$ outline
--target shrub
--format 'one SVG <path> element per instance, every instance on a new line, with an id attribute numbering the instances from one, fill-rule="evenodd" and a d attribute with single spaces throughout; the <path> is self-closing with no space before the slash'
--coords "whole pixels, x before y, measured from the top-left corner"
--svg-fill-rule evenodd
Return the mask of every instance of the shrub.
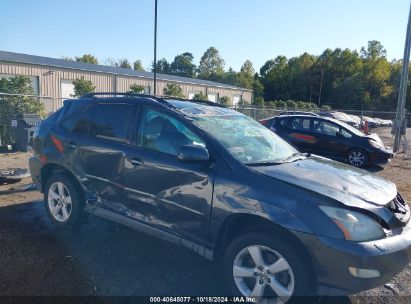
<path id="1" fill-rule="evenodd" d="M 163 90 L 163 92 L 165 96 L 169 96 L 183 98 L 185 97 L 183 93 L 183 90 L 181 86 L 176 84 L 170 83 L 166 85 L 166 86 Z"/>
<path id="2" fill-rule="evenodd" d="M 223 96 L 219 99 L 219 103 L 223 105 L 227 106 L 231 105 L 231 101 L 229 97 L 227 96 Z"/>
<path id="3" fill-rule="evenodd" d="M 273 109 L 276 108 L 276 101 L 270 101 L 266 102 L 266 107 Z"/>
<path id="4" fill-rule="evenodd" d="M 279 100 L 277 101 L 276 102 L 276 107 L 279 109 L 283 109 L 287 108 L 287 103 L 285 101 Z"/>
<path id="5" fill-rule="evenodd" d="M 14 143 L 14 132 L 11 126 L 11 120 L 13 116 L 26 113 L 33 114 L 38 114 L 44 117 L 44 104 L 40 102 L 40 100 L 32 96 L 0 95 L 0 141 L 2 145 Z M 0 78 L 0 92 L 8 94 L 35 95 L 31 83 L 31 78 L 24 76 L 16 76 L 18 77 L 6 78 Z"/>
<path id="6" fill-rule="evenodd" d="M 253 105 L 257 107 L 262 108 L 264 107 L 264 99 L 259 97 L 258 97 L 254 99 L 253 104 Z"/>
<path id="7" fill-rule="evenodd" d="M 134 93 L 138 93 L 140 94 L 145 92 L 145 87 L 141 85 L 135 84 L 131 84 L 129 88 L 129 92 Z"/>
<path id="8" fill-rule="evenodd" d="M 295 101 L 291 100 L 287 100 L 286 103 L 286 107 L 289 109 L 295 109 L 297 105 L 297 103 Z"/>
<path id="9" fill-rule="evenodd" d="M 249 102 L 247 100 L 243 99 L 239 101 L 237 105 L 239 107 L 245 107 L 249 105 Z"/>
<path id="10" fill-rule="evenodd" d="M 193 99 L 200 100 L 208 100 L 208 96 L 206 94 L 202 94 L 204 93 L 202 92 L 195 94 L 193 98 Z"/>
<path id="11" fill-rule="evenodd" d="M 90 80 L 85 80 L 83 76 L 82 77 L 77 79 L 73 81 L 75 95 L 72 97 L 78 97 L 94 92 L 95 88 Z"/>

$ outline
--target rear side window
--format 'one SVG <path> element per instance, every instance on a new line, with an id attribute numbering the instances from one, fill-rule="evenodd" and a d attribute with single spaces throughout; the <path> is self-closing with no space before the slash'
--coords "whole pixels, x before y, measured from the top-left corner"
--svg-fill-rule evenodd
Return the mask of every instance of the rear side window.
<path id="1" fill-rule="evenodd" d="M 290 129 L 295 130 L 306 131 L 310 131 L 310 121 L 312 121 L 308 118 L 292 118 L 294 119 L 290 119 L 290 123 L 289 125 Z"/>
<path id="2" fill-rule="evenodd" d="M 91 124 L 91 120 L 92 114 L 94 107 L 92 106 L 86 109 L 78 120 L 73 130 L 74 133 L 82 134 L 84 135 L 88 135 L 89 133 L 89 129 Z M 69 118 L 68 123 L 70 123 L 70 119 Z"/>
<path id="3" fill-rule="evenodd" d="M 62 117 L 59 122 L 60 127 L 61 127 L 67 131 L 72 131 L 81 115 L 84 109 L 84 105 L 80 104 L 77 102 L 72 101 L 70 102 L 65 102 L 63 109 Z"/>
<path id="4" fill-rule="evenodd" d="M 124 104 L 99 104 L 97 105 L 93 105 L 86 109 L 82 116 L 77 123 L 73 131 L 77 133 L 88 135 L 93 137 L 105 139 L 118 142 L 126 142 L 129 122 L 134 108 L 132 105 Z"/>
<path id="5" fill-rule="evenodd" d="M 288 119 L 280 119 L 278 123 L 280 126 L 285 127 L 287 125 Z"/>
<path id="6" fill-rule="evenodd" d="M 277 128 L 285 128 L 287 124 L 288 120 L 287 118 L 277 118 L 274 123 L 274 127 Z"/>

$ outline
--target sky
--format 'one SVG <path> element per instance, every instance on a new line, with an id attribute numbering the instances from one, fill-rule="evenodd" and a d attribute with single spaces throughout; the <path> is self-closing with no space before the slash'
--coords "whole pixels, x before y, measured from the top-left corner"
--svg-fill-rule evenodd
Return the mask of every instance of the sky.
<path id="1" fill-rule="evenodd" d="M 252 61 L 257 71 L 268 60 L 280 55 L 291 57 L 307 52 L 318 56 L 327 48 L 347 48 L 359 50 L 370 40 L 379 40 L 386 48 L 389 59 L 402 59 L 410 0 L 404 0 L 205 0 L 158 0 L 158 50 L 157 57 L 172 61 L 175 55 L 188 51 L 194 55 L 197 65 L 204 51 L 211 46 L 216 47 L 225 61 L 227 70 L 230 66 L 238 71 L 247 58 Z M 147 69 L 153 60 L 154 0 L 0 0 L 0 50 L 58 58 L 65 56 L 72 57 L 88 53 L 95 55 L 101 62 L 108 58 L 127 58 L 131 63 L 139 58 Z"/>

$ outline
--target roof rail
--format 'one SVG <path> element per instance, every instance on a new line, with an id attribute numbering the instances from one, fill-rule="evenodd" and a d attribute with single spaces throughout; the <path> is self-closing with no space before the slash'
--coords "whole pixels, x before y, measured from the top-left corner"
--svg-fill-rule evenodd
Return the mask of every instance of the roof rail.
<path id="1" fill-rule="evenodd" d="M 95 98 L 99 96 L 118 96 L 137 97 L 139 96 L 144 97 L 153 97 L 152 95 L 142 94 L 130 92 L 92 92 L 94 93 L 89 93 L 82 96 L 79 98 Z"/>
<path id="2" fill-rule="evenodd" d="M 79 98 L 98 98 L 98 96 L 102 96 L 106 97 L 113 96 L 122 96 L 127 98 L 136 97 L 143 97 L 151 99 L 168 107 L 174 108 L 174 106 L 167 102 L 163 97 L 152 95 L 135 93 L 131 92 L 92 92 L 94 93 L 89 93 L 82 96 Z"/>
<path id="3" fill-rule="evenodd" d="M 152 95 L 146 94 L 142 94 L 130 92 L 92 92 L 94 93 L 89 93 L 82 96 L 79 98 L 98 98 L 98 96 L 102 96 L 106 97 L 113 96 L 136 97 L 143 97 L 152 99 L 162 104 L 164 104 L 170 107 L 174 108 L 174 106 L 168 102 L 167 103 L 167 99 L 169 99 L 185 101 L 212 106 L 217 107 L 223 108 L 227 108 L 227 107 L 221 104 L 214 102 L 206 100 L 195 99 L 189 100 L 183 98 L 168 96 Z"/>

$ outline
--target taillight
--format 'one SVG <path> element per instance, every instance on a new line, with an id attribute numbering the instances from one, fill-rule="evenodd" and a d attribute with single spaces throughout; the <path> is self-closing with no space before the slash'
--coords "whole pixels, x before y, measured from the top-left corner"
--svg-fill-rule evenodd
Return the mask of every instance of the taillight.
<path id="1" fill-rule="evenodd" d="M 62 141 L 53 135 L 51 135 L 51 140 L 56 148 L 58 152 L 63 153 L 64 151 L 64 147 Z"/>

